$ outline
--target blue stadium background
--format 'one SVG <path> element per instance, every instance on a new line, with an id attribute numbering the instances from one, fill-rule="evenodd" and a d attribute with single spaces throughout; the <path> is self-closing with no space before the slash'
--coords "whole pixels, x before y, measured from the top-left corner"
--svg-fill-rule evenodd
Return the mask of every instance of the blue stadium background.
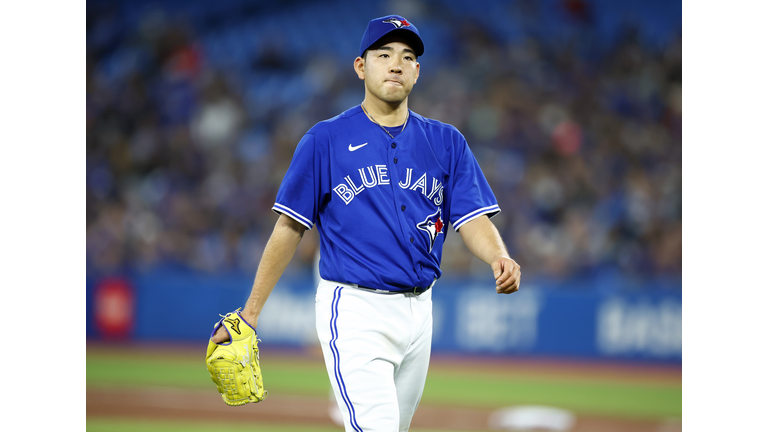
<path id="1" fill-rule="evenodd" d="M 465 134 L 496 194 L 503 212 L 493 219 L 524 272 L 522 291 L 514 296 L 495 298 L 488 267 L 468 253 L 458 236 L 449 229 L 443 260 L 444 275 L 435 291 L 435 349 L 497 355 L 602 358 L 680 363 L 682 354 L 682 82 L 682 8 L 680 2 L 583 0 L 501 1 L 216 1 L 87 1 L 87 54 L 87 339 L 204 341 L 218 314 L 239 307 L 247 296 L 263 248 L 277 217 L 270 209 L 299 137 L 312 125 L 363 101 L 363 87 L 351 68 L 369 19 L 394 12 L 405 16 L 421 30 L 426 46 L 420 80 L 410 98 L 410 108 L 423 115 L 453 124 Z M 260 320 L 260 337 L 276 345 L 301 346 L 312 343 L 314 264 L 317 239 L 313 231 L 306 235 Z M 114 279 L 125 283 L 130 296 L 119 301 L 103 293 Z M 109 331 L 109 315 L 130 317 L 126 329 Z M 179 317 L 174 323 L 156 321 L 159 311 L 171 311 Z"/>

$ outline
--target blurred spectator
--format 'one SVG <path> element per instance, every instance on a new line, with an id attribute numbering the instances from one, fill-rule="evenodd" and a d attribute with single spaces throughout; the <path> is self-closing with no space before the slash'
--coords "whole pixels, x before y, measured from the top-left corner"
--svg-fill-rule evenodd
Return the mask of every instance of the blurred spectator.
<path id="1" fill-rule="evenodd" d="M 363 100 L 351 66 L 356 47 L 357 30 L 321 25 L 325 17 L 363 24 L 379 11 L 363 10 L 355 2 L 341 1 L 327 11 L 318 9 L 310 2 L 292 2 L 290 16 L 278 6 L 255 2 L 226 2 L 231 11 L 212 15 L 207 1 L 180 4 L 88 3 L 86 124 L 87 130 L 87 271 L 106 272 L 171 265 L 210 272 L 237 271 L 254 272 L 275 219 L 271 206 L 298 139 L 311 125 Z M 422 73 L 433 77 L 411 95 L 411 107 L 422 115 L 454 124 L 466 135 L 504 210 L 494 221 L 528 277 L 540 275 L 557 278 L 592 277 L 618 272 L 631 278 L 680 277 L 682 257 L 682 73 L 681 21 L 665 35 L 649 42 L 637 22 L 623 22 L 624 17 L 603 16 L 586 1 L 563 1 L 557 14 L 544 13 L 531 1 L 507 7 L 504 2 L 490 2 L 498 11 L 488 23 L 459 8 L 462 2 L 418 3 L 419 26 L 432 44 L 422 60 Z M 445 244 L 443 269 L 447 278 L 486 271 L 452 233 Z M 318 239 L 310 231 L 292 263 L 292 271 L 311 271 Z M 612 39 L 597 34 L 600 21 L 621 21 Z M 445 24 L 461 23 L 445 31 Z"/>

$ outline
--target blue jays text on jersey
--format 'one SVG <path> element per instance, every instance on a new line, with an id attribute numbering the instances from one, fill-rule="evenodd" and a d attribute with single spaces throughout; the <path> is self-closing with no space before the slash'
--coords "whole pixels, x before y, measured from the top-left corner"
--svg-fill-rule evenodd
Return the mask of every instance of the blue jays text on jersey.
<path id="1" fill-rule="evenodd" d="M 393 139 L 366 116 L 359 105 L 331 119 L 317 123 L 301 138 L 277 195 L 274 211 L 291 217 L 309 229 L 317 224 L 320 241 L 320 275 L 322 279 L 392 291 L 407 291 L 417 287 L 428 287 L 441 275 L 440 264 L 448 222 L 458 231 L 464 223 L 483 215 L 493 216 L 500 211 L 495 197 L 465 139 L 455 127 L 410 112 L 404 130 Z"/>

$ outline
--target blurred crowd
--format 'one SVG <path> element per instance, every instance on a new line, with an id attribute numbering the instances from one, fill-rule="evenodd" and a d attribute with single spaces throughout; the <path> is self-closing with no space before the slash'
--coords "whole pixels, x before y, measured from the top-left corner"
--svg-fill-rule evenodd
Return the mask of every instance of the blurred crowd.
<path id="1" fill-rule="evenodd" d="M 662 44 L 644 42 L 642 28 L 627 22 L 609 43 L 596 44 L 587 2 L 557 2 L 573 30 L 567 38 L 536 37 L 536 32 L 506 39 L 480 20 L 426 0 L 402 13 L 420 28 L 427 44 L 420 79 L 409 99 L 412 111 L 454 125 L 464 134 L 496 194 L 502 212 L 493 220 L 525 275 L 567 279 L 613 273 L 639 278 L 681 275 L 682 248 L 682 162 L 681 158 L 682 48 L 679 28 Z M 280 37 L 252 44 L 228 64 L 226 37 L 212 38 L 224 29 L 247 28 L 249 15 L 278 19 L 284 12 L 276 6 L 215 20 L 201 21 L 158 7 L 136 7 L 136 20 L 121 20 L 126 4 L 98 3 L 87 8 L 87 271 L 104 273 L 172 266 L 210 272 L 237 271 L 254 272 L 277 217 L 270 208 L 299 138 L 309 127 L 363 101 L 363 87 L 351 68 L 366 20 L 391 12 L 374 10 L 347 29 L 350 49 L 345 55 L 313 49 L 311 56 L 288 49 Z M 486 275 L 488 266 L 473 257 L 451 229 L 444 248 L 444 276 Z M 314 229 L 306 234 L 288 271 L 307 271 L 313 267 L 318 240 Z M 506 11 L 537 26 L 527 1 Z M 431 22 L 455 24 L 430 40 L 425 36 Z M 440 44 L 431 59 L 429 42 Z"/>

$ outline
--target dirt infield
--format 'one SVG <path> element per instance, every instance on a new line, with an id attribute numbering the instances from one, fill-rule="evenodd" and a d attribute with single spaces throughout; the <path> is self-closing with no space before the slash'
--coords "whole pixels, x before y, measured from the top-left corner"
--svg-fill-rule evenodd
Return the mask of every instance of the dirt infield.
<path id="1" fill-rule="evenodd" d="M 214 391 L 160 387 L 87 388 L 86 403 L 86 417 L 106 417 L 142 419 L 220 420 L 223 416 L 232 421 L 297 424 L 334 426 L 328 398 L 317 397 L 271 394 L 263 402 L 234 408 L 226 406 Z M 495 370 L 519 370 L 531 375 L 595 377 L 610 378 L 618 380 L 681 384 L 682 374 L 679 369 L 658 367 L 615 365 L 544 361 L 497 361 L 483 359 L 483 370 L 491 373 Z M 461 430 L 493 430 L 489 424 L 493 409 L 459 408 L 422 404 L 414 417 L 412 427 L 422 429 Z M 636 420 L 578 415 L 570 432 L 677 432 L 682 430 L 680 420 Z M 442 368 L 465 370 L 471 365 L 477 366 L 479 359 L 434 357 L 432 362 Z"/>
<path id="2" fill-rule="evenodd" d="M 276 423 L 281 422 L 312 425 L 335 425 L 329 413 L 328 399 L 295 396 L 271 395 L 260 404 L 251 404 L 235 408 L 226 406 L 215 392 L 199 390 L 187 390 L 164 388 L 141 388 L 137 389 L 88 389 L 87 394 L 87 417 L 105 417 L 196 420 L 219 420 L 224 417 L 231 421 Z M 450 430 L 491 430 L 488 422 L 493 410 L 420 406 L 411 425 L 415 428 L 424 428 Z M 682 430 L 680 423 L 654 421 L 628 420 L 578 416 L 571 432 L 670 432 Z"/>

